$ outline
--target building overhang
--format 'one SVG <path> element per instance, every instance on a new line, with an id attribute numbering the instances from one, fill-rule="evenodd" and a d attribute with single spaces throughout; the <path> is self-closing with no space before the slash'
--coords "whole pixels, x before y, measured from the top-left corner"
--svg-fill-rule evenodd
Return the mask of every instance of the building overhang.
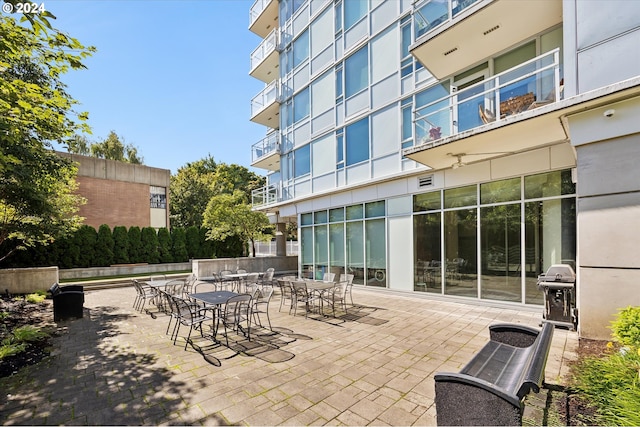
<path id="1" fill-rule="evenodd" d="M 519 41 L 528 39 L 562 22 L 562 0 L 483 0 L 465 10 L 453 19 L 444 23 L 416 39 L 410 47 L 410 51 L 429 71 L 436 79 L 440 80 L 509 48 Z"/>
<path id="2" fill-rule="evenodd" d="M 402 151 L 405 157 L 436 170 L 460 166 L 459 160 L 465 164 L 474 163 L 513 154 L 520 153 L 563 142 L 570 142 L 570 136 L 566 116 L 598 108 L 620 101 L 640 96 L 640 76 L 613 85 L 591 91 L 531 110 L 460 133 L 450 137 L 408 148 Z"/>

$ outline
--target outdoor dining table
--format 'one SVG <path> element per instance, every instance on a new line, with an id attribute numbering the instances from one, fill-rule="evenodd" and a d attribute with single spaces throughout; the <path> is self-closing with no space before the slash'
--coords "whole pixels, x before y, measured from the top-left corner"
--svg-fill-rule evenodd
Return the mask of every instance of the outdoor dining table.
<path id="1" fill-rule="evenodd" d="M 327 281 L 311 279 L 296 279 L 291 282 L 302 283 L 306 284 L 307 291 L 316 293 L 319 299 L 320 305 L 320 313 L 324 316 L 323 301 L 323 293 L 335 287 L 336 283 L 332 281 Z"/>
<path id="2" fill-rule="evenodd" d="M 230 291 L 222 290 L 220 291 L 215 291 L 196 293 L 189 294 L 189 297 L 197 301 L 203 302 L 205 305 L 205 307 L 212 309 L 213 313 L 213 329 L 212 339 L 217 342 L 216 335 L 217 329 L 215 324 L 216 320 L 216 309 L 221 306 L 227 303 L 229 299 L 240 294 Z"/>

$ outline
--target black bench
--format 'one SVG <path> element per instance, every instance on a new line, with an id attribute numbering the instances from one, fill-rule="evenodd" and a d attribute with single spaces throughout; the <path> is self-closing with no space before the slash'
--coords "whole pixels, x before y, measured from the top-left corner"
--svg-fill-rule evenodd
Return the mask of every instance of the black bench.
<path id="1" fill-rule="evenodd" d="M 538 394 L 544 380 L 544 371 L 552 340 L 554 328 L 551 323 L 544 323 L 541 331 L 521 325 L 501 324 L 490 326 L 490 340 L 459 373 L 439 373 L 435 375 L 437 425 L 521 425 L 524 407 L 523 399 L 532 390 Z"/>
<path id="2" fill-rule="evenodd" d="M 54 283 L 49 290 L 53 300 L 53 304 L 54 320 L 55 322 L 72 318 L 83 318 L 83 311 L 84 295 L 83 286 L 76 285 L 72 285 L 60 287 L 58 283 Z"/>

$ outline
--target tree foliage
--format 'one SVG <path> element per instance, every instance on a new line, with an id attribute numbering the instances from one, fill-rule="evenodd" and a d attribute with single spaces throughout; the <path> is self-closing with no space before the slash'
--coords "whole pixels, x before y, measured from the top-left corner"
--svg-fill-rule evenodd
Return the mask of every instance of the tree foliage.
<path id="1" fill-rule="evenodd" d="M 98 230 L 95 253 L 95 266 L 108 266 L 113 263 L 114 249 L 114 245 L 113 234 L 108 224 L 102 224 Z"/>
<path id="2" fill-rule="evenodd" d="M 65 90 L 61 75 L 71 69 L 85 68 L 81 61 L 93 52 L 94 48 L 82 46 L 76 39 L 51 28 L 48 19 L 53 17 L 49 12 L 37 17 L 26 16 L 33 26 L 22 26 L 11 16 L 0 16 L 0 248 L 0 261 L 17 250 L 40 244 L 49 244 L 59 237 L 79 227 L 81 218 L 76 215 L 82 199 L 74 194 L 76 169 L 69 160 L 60 158 L 51 150 L 53 141 L 63 142 L 74 133 L 88 130 L 85 122 L 88 114 L 74 112 L 73 107 L 77 103 Z"/>
<path id="3" fill-rule="evenodd" d="M 114 264 L 124 264 L 129 263 L 129 241 L 127 228 L 124 226 L 117 226 L 113 228 L 114 250 Z"/>
<path id="4" fill-rule="evenodd" d="M 184 262 L 188 261 L 188 255 L 186 247 L 186 241 L 185 232 L 183 228 L 174 228 L 171 233 L 172 241 L 172 251 L 174 262 Z"/>
<path id="5" fill-rule="evenodd" d="M 138 148 L 130 144 L 124 144 L 124 138 L 118 136 L 112 129 L 106 139 L 98 142 L 91 142 L 83 135 L 75 135 L 69 139 L 66 145 L 69 153 L 85 155 L 100 158 L 125 162 L 135 164 L 143 164 L 143 158 L 138 155 Z"/>
<path id="6" fill-rule="evenodd" d="M 141 231 L 140 227 L 136 226 L 131 226 L 128 231 L 128 248 L 129 262 L 134 263 L 138 263 L 142 262 L 143 258 L 142 245 L 141 235 Z"/>
<path id="7" fill-rule="evenodd" d="M 216 239 L 224 239 L 235 235 L 241 238 L 245 242 L 251 242 L 252 255 L 255 257 L 255 242 L 259 240 L 266 240 L 272 237 L 272 228 L 266 215 L 262 212 L 252 210 L 250 205 L 246 204 L 245 194 L 237 190 L 231 195 L 227 194 L 223 194 L 213 197 L 210 201 L 204 214 L 204 226 L 209 228 L 209 238 Z"/>
<path id="8" fill-rule="evenodd" d="M 141 250 L 142 254 L 141 258 L 141 262 L 154 263 L 159 263 L 158 241 L 156 229 L 152 227 L 144 227 L 141 232 Z"/>
<path id="9" fill-rule="evenodd" d="M 167 228 L 165 227 L 159 229 L 157 235 L 158 241 L 158 245 L 159 259 L 160 263 L 169 263 L 173 262 L 173 257 L 171 249 L 172 242 L 171 241 L 171 236 Z"/>

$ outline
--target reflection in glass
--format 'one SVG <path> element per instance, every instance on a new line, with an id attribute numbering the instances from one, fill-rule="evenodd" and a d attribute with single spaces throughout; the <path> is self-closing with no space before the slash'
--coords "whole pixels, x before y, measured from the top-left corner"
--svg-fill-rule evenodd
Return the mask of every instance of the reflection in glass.
<path id="1" fill-rule="evenodd" d="M 302 267 L 303 275 L 305 277 L 313 277 L 313 227 L 304 227 L 300 229 L 300 250 L 301 254 L 300 255 Z"/>
<path id="2" fill-rule="evenodd" d="M 482 258 L 481 275 L 482 273 L 481 298 L 505 301 L 521 302 L 521 226 L 520 204 L 504 205 L 481 208 L 481 236 Z"/>
<path id="3" fill-rule="evenodd" d="M 476 265 L 477 257 L 477 211 L 476 208 L 444 212 L 444 234 L 445 258 L 443 267 L 445 271 L 445 294 L 461 296 L 477 297 L 477 269 Z"/>
<path id="4" fill-rule="evenodd" d="M 327 225 L 314 226 L 315 260 L 315 279 L 322 279 L 324 273 L 328 272 L 328 234 Z"/>
<path id="5" fill-rule="evenodd" d="M 346 222 L 347 266 L 347 273 L 354 274 L 354 279 L 353 283 L 364 284 L 364 242 L 363 221 Z"/>
<path id="6" fill-rule="evenodd" d="M 525 288 L 525 304 L 543 304 L 542 292 L 537 289 L 537 276 L 546 272 L 549 267 L 554 264 L 570 264 L 575 271 L 576 249 L 576 225 L 575 198 L 560 199 L 530 202 L 525 204 L 525 267 L 526 271 Z"/>
<path id="7" fill-rule="evenodd" d="M 386 278 L 386 242 L 385 219 L 377 219 L 375 220 L 369 220 L 365 222 L 366 251 L 367 280 L 366 285 L 370 286 L 385 287 L 387 283 Z"/>
<path id="8" fill-rule="evenodd" d="M 344 267 L 345 265 L 344 231 L 344 223 L 329 224 L 329 257 L 331 272 L 337 274 L 343 274 L 345 271 Z"/>
<path id="9" fill-rule="evenodd" d="M 477 185 L 470 185 L 470 186 L 455 188 L 448 189 L 444 191 L 444 208 L 452 208 L 475 205 L 477 202 Z"/>
<path id="10" fill-rule="evenodd" d="M 414 264 L 415 268 L 414 277 L 414 290 L 437 293 L 441 293 L 442 289 L 441 266 L 441 214 L 438 212 L 427 214 L 414 216 Z"/>

